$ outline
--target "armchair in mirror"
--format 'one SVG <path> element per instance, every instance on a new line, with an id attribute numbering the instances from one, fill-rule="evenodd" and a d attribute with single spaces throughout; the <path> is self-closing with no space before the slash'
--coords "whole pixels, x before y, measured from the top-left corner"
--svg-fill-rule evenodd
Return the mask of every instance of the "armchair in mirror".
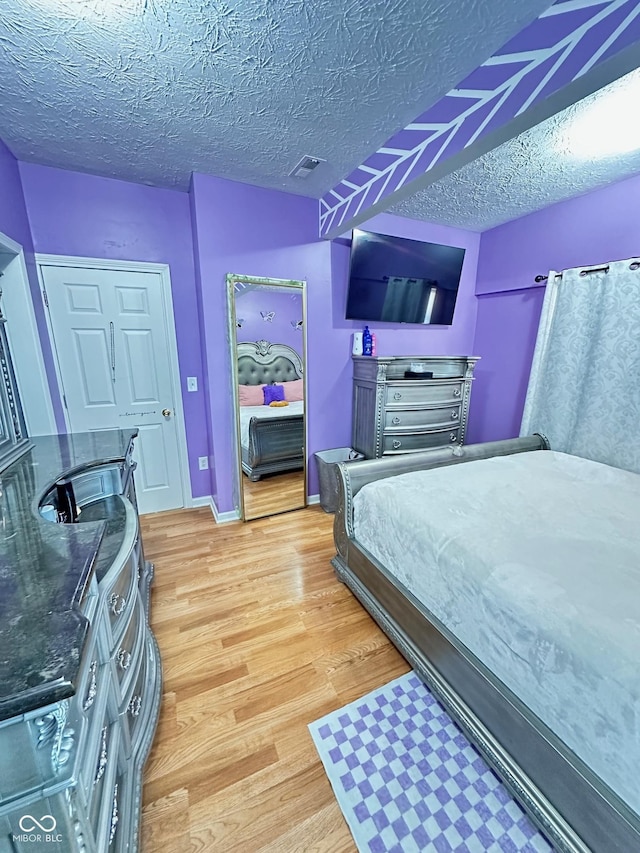
<path id="1" fill-rule="evenodd" d="M 306 422 L 305 418 L 306 282 L 233 275 L 227 277 L 230 352 L 233 375 L 234 409 L 236 428 L 236 463 L 238 490 L 238 504 L 242 517 L 245 521 L 304 507 L 306 503 Z"/>

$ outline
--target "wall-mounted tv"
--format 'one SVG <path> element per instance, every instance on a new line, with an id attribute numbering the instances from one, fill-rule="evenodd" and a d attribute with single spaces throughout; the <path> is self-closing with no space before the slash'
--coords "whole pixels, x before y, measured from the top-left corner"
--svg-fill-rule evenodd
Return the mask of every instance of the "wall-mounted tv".
<path id="1" fill-rule="evenodd" d="M 465 249 L 370 232 L 354 229 L 352 236 L 350 268 L 345 319 L 378 322 L 448 325 L 452 323 Z"/>

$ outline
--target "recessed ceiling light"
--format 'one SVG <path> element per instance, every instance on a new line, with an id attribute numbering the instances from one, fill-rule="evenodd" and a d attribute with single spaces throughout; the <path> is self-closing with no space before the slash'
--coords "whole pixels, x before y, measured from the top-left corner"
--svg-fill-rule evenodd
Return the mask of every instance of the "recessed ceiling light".
<path id="1" fill-rule="evenodd" d="M 557 149 L 578 159 L 589 160 L 613 157 L 629 153 L 640 149 L 640 123 L 637 106 L 640 101 L 640 71 L 634 71 L 591 96 L 581 103 L 575 104 L 573 117 L 565 130 L 561 132 L 556 145 Z"/>

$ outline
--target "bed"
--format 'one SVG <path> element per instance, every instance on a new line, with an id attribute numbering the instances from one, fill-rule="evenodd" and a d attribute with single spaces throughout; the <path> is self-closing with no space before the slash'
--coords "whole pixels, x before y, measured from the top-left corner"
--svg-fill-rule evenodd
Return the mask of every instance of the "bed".
<path id="1" fill-rule="evenodd" d="M 640 475 L 551 451 L 542 436 L 519 439 L 339 465 L 340 502 L 334 529 L 337 553 L 333 563 L 339 578 L 344 581 L 444 704 L 560 851 L 640 851 L 640 561 Z"/>
<path id="2" fill-rule="evenodd" d="M 272 408 L 263 405 L 253 406 L 239 405 L 241 453 L 242 470 L 254 483 L 266 474 L 304 469 L 304 447 L 305 441 L 304 418 L 304 401 L 294 401 L 286 407 Z M 286 345 L 261 340 L 256 342 L 242 342 L 237 344 L 238 381 L 240 385 L 251 386 L 295 381 L 304 378 L 301 358 L 294 349 Z"/>

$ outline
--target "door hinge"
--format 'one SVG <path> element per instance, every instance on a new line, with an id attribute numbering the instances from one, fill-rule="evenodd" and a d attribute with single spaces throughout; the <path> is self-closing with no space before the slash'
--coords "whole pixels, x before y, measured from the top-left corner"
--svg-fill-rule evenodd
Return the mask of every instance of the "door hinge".
<path id="1" fill-rule="evenodd" d="M 68 410 L 68 406 L 65 394 L 63 392 L 62 397 L 63 403 L 65 408 Z"/>
<path id="2" fill-rule="evenodd" d="M 46 307 L 49 308 L 49 304 L 48 297 L 46 290 L 43 288 L 42 292 L 43 296 L 43 299 Z"/>

